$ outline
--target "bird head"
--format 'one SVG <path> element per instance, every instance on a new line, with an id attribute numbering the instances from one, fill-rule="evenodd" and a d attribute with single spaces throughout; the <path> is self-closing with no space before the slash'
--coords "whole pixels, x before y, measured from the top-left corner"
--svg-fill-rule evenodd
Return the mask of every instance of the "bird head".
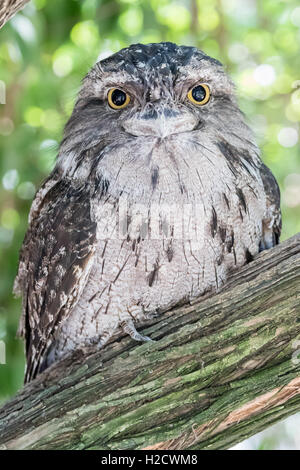
<path id="1" fill-rule="evenodd" d="M 210 57 L 195 47 L 180 46 L 168 43 L 132 45 L 96 63 L 84 79 L 74 110 L 66 126 L 64 137 L 60 149 L 58 162 L 65 173 L 85 179 L 97 174 L 113 182 L 118 191 L 124 191 L 130 179 L 132 186 L 148 186 L 153 179 L 153 171 L 160 171 L 170 183 L 176 179 L 176 174 L 187 171 L 181 168 L 184 162 L 194 170 L 196 164 L 202 169 L 209 160 L 213 167 L 218 164 L 216 155 L 220 154 L 220 142 L 229 142 L 249 151 L 249 146 L 256 149 L 251 132 L 245 122 L 234 95 L 234 87 L 219 61 Z"/>

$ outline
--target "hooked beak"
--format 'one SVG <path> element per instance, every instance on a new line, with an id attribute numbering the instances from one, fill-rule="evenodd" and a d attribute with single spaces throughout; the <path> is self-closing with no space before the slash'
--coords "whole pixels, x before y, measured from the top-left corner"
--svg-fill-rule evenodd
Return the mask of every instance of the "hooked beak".
<path id="1" fill-rule="evenodd" d="M 164 138 L 170 135 L 191 131 L 197 126 L 198 122 L 195 116 L 187 111 L 179 111 L 168 107 L 158 109 L 152 108 L 124 121 L 122 125 L 126 132 L 135 136 L 152 136 L 162 138 Z"/>

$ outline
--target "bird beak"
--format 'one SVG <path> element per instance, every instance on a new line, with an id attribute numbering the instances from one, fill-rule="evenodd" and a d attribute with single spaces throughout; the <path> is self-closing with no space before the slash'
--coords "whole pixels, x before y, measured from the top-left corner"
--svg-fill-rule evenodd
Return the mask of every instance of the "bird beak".
<path id="1" fill-rule="evenodd" d="M 195 128 L 198 122 L 195 116 L 191 113 L 187 111 L 164 106 L 165 107 L 153 107 L 142 112 L 123 122 L 123 127 L 126 132 L 135 136 L 152 136 L 160 138 L 164 138 L 170 135 L 191 131 Z"/>

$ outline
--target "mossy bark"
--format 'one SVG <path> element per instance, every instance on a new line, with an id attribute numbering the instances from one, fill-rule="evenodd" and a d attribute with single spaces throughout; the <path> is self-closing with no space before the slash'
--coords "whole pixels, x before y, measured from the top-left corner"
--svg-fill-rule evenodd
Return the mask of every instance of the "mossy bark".
<path id="1" fill-rule="evenodd" d="M 0 448 L 17 449 L 218 449 L 227 448 L 283 418 L 300 410 L 300 301 L 300 234 L 274 248 L 259 255 L 255 260 L 235 274 L 220 293 L 168 312 L 147 325 L 142 332 L 157 341 L 140 345 L 127 337 L 112 342 L 103 351 L 78 353 L 51 367 L 25 388 L 0 410 Z"/>

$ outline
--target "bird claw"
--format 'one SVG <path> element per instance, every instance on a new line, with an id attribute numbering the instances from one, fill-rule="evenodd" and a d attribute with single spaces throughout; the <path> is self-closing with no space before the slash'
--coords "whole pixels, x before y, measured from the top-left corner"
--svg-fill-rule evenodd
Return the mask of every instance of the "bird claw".
<path id="1" fill-rule="evenodd" d="M 130 335 L 131 337 L 137 341 L 144 342 L 153 342 L 153 341 L 150 337 L 142 335 L 136 331 L 134 334 L 135 335 Z"/>
<path id="2" fill-rule="evenodd" d="M 153 342 L 153 341 L 150 337 L 142 335 L 137 331 L 134 325 L 133 321 L 126 321 L 122 326 L 122 330 L 126 333 L 133 339 L 137 341 L 144 342 L 149 342 L 149 341 Z"/>

